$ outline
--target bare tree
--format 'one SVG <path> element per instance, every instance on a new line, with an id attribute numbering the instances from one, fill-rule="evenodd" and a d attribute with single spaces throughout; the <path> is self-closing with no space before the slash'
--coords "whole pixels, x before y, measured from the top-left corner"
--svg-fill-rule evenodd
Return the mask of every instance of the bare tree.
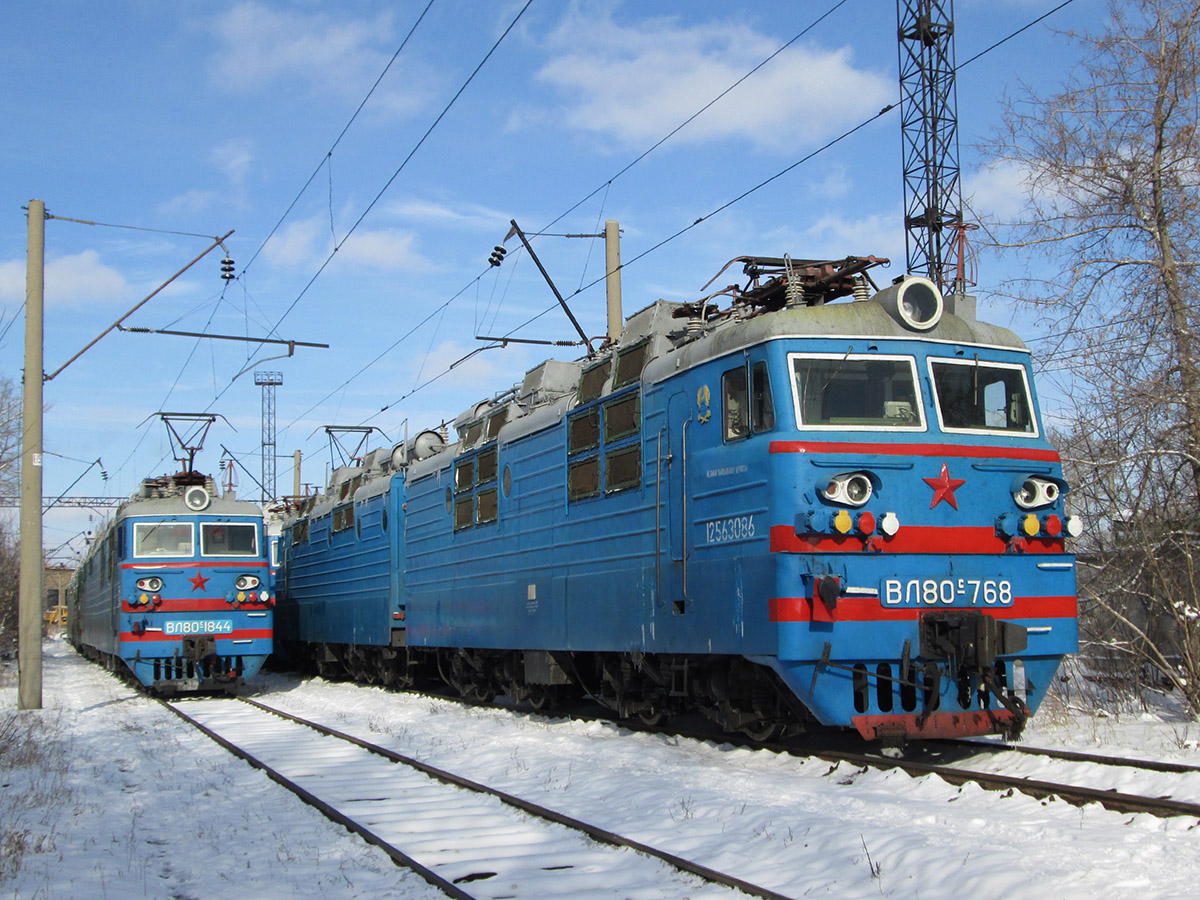
<path id="1" fill-rule="evenodd" d="M 1128 656 L 1130 673 L 1150 665 L 1181 692 L 1193 713 L 1200 714 L 1200 373 L 1196 332 L 1200 224 L 1200 9 L 1194 0 L 1132 0 L 1110 3 L 1108 27 L 1099 35 L 1070 35 L 1084 46 L 1083 63 L 1064 89 L 1050 97 L 1028 92 L 1006 104 L 1005 128 L 991 149 L 993 158 L 1026 172 L 1029 199 L 1021 220 L 1006 226 L 1011 239 L 1002 245 L 1037 261 L 1029 276 L 1009 284 L 1013 298 L 1040 306 L 1058 334 L 1055 348 L 1043 362 L 1070 400 L 1064 438 L 1066 461 L 1075 485 L 1070 499 L 1092 522 L 1092 531 L 1078 549 L 1091 570 L 1080 574 L 1084 624 L 1107 651 Z"/>
<path id="2" fill-rule="evenodd" d="M 22 406 L 20 394 L 13 382 L 9 378 L 0 377 L 0 494 L 15 494 L 19 492 L 20 471 Z"/>
<path id="3" fill-rule="evenodd" d="M 0 377 L 0 495 L 16 495 L 19 491 L 19 472 L 22 412 L 19 394 L 11 380 Z M 8 654 L 15 644 L 17 626 L 19 553 L 13 532 L 4 519 L 0 517 L 0 655 Z"/>

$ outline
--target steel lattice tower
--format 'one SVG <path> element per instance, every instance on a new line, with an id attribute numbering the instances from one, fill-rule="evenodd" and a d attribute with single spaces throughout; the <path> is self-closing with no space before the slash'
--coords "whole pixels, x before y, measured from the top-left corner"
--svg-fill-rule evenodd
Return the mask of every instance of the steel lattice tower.
<path id="1" fill-rule="evenodd" d="M 960 195 L 953 27 L 953 0 L 898 0 L 899 43 L 907 269 L 910 273 L 923 274 L 942 287 L 948 282 L 946 258 L 952 254 L 962 220 Z"/>
<path id="2" fill-rule="evenodd" d="M 275 388 L 283 383 L 282 372 L 254 372 L 255 385 L 262 385 L 262 503 L 264 507 L 275 499 L 276 471 Z"/>

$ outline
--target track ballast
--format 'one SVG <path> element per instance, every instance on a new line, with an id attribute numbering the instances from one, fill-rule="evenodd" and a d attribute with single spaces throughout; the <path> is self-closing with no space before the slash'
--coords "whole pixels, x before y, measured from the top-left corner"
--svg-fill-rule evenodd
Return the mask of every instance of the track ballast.
<path id="1" fill-rule="evenodd" d="M 206 700 L 167 704 L 177 714 L 342 825 L 384 850 L 398 864 L 411 869 L 452 897 L 468 900 L 570 896 L 575 900 L 636 897 L 640 900 L 757 897 L 786 900 L 784 896 L 419 762 L 370 743 L 252 701 Z"/>

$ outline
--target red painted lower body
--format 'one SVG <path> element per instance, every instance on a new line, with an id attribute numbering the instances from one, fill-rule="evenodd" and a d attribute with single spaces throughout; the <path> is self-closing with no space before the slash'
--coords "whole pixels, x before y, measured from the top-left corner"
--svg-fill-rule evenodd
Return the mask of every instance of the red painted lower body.
<path id="1" fill-rule="evenodd" d="M 966 737 L 1019 731 L 1024 722 L 1008 710 L 989 710 L 985 711 L 965 711 L 934 713 L 922 716 L 907 714 L 861 715 L 852 717 L 852 723 L 863 737 L 868 740 L 880 739 L 884 740 L 902 737 L 909 739 L 937 739 Z"/>

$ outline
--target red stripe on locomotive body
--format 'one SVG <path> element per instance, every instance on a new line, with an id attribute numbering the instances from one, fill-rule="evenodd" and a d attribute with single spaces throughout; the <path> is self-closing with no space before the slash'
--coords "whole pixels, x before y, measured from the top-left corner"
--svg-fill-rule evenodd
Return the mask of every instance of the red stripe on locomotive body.
<path id="1" fill-rule="evenodd" d="M 201 598 L 176 598 L 162 597 L 160 606 L 131 605 L 127 600 L 122 606 L 122 612 L 141 612 L 158 615 L 194 612 L 222 612 L 267 611 L 270 607 L 257 605 L 256 601 L 246 601 L 235 607 L 228 603 L 223 596 Z"/>
<path id="2" fill-rule="evenodd" d="M 902 526 L 898 533 L 891 537 L 871 535 L 882 539 L 881 552 L 916 554 L 1004 554 L 1010 551 L 1008 542 L 996 534 L 994 528 L 985 526 L 968 527 Z M 793 526 L 775 525 L 770 528 L 770 552 L 806 553 L 861 552 L 867 548 L 867 536 L 849 535 L 797 535 Z M 1032 554 L 1044 553 L 1061 554 L 1065 552 L 1062 538 L 1024 538 L 1025 552 Z"/>
<path id="3" fill-rule="evenodd" d="M 161 642 L 181 642 L 184 637 L 212 637 L 218 640 L 249 639 L 272 639 L 273 631 L 268 629 L 242 629 L 220 634 L 176 635 L 166 635 L 159 631 L 149 631 L 139 634 L 127 631 L 119 632 L 120 641 L 124 643 Z"/>
<path id="4" fill-rule="evenodd" d="M 120 567 L 124 570 L 149 570 L 165 568 L 177 568 L 181 569 L 238 567 L 243 568 L 268 568 L 267 561 L 260 559 L 249 559 L 244 561 L 214 561 L 204 560 L 185 562 L 144 562 L 122 563 Z"/>
<path id="5" fill-rule="evenodd" d="M 932 443 L 877 443 L 810 441 L 772 441 L 769 446 L 769 453 L 829 454 L 838 453 L 857 455 L 893 455 L 931 457 L 993 458 L 1054 462 L 1061 462 L 1060 454 L 1054 449 L 963 445 Z"/>
<path id="6" fill-rule="evenodd" d="M 1077 596 L 1056 596 L 1052 597 L 1017 597 L 1009 606 L 948 606 L 938 605 L 915 607 L 884 607 L 876 597 L 839 597 L 832 618 L 840 622 L 897 621 L 919 620 L 921 613 L 936 611 L 955 611 L 976 610 L 986 615 L 1008 619 L 1065 618 L 1077 618 Z M 804 597 L 784 597 L 769 599 L 769 622 L 813 622 L 813 599 Z M 818 621 L 828 621 L 827 617 Z"/>

